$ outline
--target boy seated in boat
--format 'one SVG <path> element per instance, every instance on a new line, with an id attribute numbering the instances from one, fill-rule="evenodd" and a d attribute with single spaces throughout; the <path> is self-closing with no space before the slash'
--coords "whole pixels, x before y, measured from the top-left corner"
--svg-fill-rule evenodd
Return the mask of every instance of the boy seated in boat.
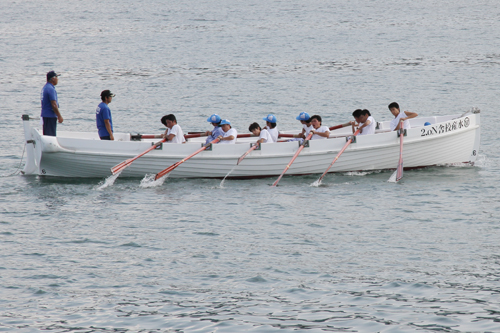
<path id="1" fill-rule="evenodd" d="M 367 109 L 356 109 L 352 114 L 355 119 L 357 123 L 352 123 L 352 129 L 355 134 L 355 127 L 357 127 L 360 131 L 358 135 L 364 135 L 375 134 L 376 122 Z"/>
<path id="2" fill-rule="evenodd" d="M 254 122 L 249 127 L 249 131 L 259 138 L 256 143 L 256 144 L 267 143 L 272 143 L 277 142 L 273 140 L 273 138 L 267 129 L 261 129 L 260 125 L 258 123 Z"/>
<path id="3" fill-rule="evenodd" d="M 302 112 L 295 118 L 300 121 L 302 125 L 302 129 L 301 133 L 294 135 L 294 138 L 298 138 L 300 140 L 294 139 L 288 140 L 291 141 L 301 141 L 308 135 L 310 130 L 314 128 L 312 127 L 311 123 L 311 119 L 310 115 L 306 112 Z"/>
<path id="4" fill-rule="evenodd" d="M 414 112 L 404 111 L 405 112 L 400 112 L 400 108 L 398 104 L 399 103 L 393 102 L 392 103 L 388 105 L 390 112 L 394 115 L 394 119 L 390 121 L 390 130 L 392 131 L 399 130 L 400 128 L 400 121 L 404 121 L 403 129 L 409 129 L 411 128 L 410 124 L 408 120 L 414 118 L 418 116 L 418 114 Z"/>
<path id="5" fill-rule="evenodd" d="M 310 130 L 310 134 L 312 131 L 313 135 L 311 138 L 311 140 L 323 139 L 327 139 L 330 135 L 330 131 L 329 127 L 325 126 L 322 125 L 322 120 L 321 116 L 317 115 L 313 115 L 310 119 L 311 124 L 313 128 L 313 129 Z"/>
<path id="6" fill-rule="evenodd" d="M 167 143 L 185 143 L 186 141 L 184 134 L 181 128 L 177 123 L 175 115 L 171 114 L 164 116 L 161 119 L 162 124 L 168 128 L 162 136 L 163 138 L 167 139 Z"/>
<path id="7" fill-rule="evenodd" d="M 224 133 L 223 135 L 219 135 L 218 138 L 220 139 L 219 143 L 224 144 L 232 144 L 236 143 L 237 133 L 236 129 L 232 128 L 231 125 L 230 121 L 227 119 L 225 119 L 221 121 L 220 126 L 222 129 Z"/>
<path id="8" fill-rule="evenodd" d="M 263 128 L 267 130 L 271 136 L 274 142 L 277 142 L 279 134 L 278 128 L 276 127 L 277 125 L 277 119 L 273 114 L 269 114 L 262 120 L 266 120 L 266 126 Z"/>
<path id="9" fill-rule="evenodd" d="M 221 119 L 219 115 L 215 114 L 213 114 L 206 120 L 211 123 L 214 127 L 212 131 L 206 131 L 204 134 L 208 136 L 206 140 L 206 144 L 216 139 L 219 135 L 223 135 L 224 133 L 221 127 L 220 128 Z"/>

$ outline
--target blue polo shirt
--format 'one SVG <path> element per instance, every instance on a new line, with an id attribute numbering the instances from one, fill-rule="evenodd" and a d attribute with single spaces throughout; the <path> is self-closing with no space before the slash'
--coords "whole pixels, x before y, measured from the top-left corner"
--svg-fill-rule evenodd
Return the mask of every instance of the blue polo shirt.
<path id="1" fill-rule="evenodd" d="M 110 135 L 105 126 L 105 121 L 103 120 L 108 119 L 110 123 L 112 132 L 113 132 L 113 126 L 110 108 L 109 108 L 107 104 L 103 102 L 101 102 L 98 106 L 96 110 L 96 124 L 98 129 L 98 133 L 99 137 L 109 136 Z"/>
<path id="2" fill-rule="evenodd" d="M 57 116 L 52 107 L 51 101 L 56 101 L 58 107 L 59 107 L 57 95 L 57 93 L 53 84 L 49 82 L 47 82 L 41 91 L 41 117 L 53 118 L 57 118 Z"/>
<path id="3" fill-rule="evenodd" d="M 216 139 L 219 135 L 224 136 L 224 133 L 221 127 L 219 126 L 215 127 L 214 128 L 211 132 L 213 133 L 211 135 L 207 137 L 206 142 L 207 143 L 208 143 Z"/>

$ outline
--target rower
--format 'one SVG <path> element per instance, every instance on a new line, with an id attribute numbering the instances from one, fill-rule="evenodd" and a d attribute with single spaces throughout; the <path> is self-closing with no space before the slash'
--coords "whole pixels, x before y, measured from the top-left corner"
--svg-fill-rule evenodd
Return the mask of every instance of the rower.
<path id="1" fill-rule="evenodd" d="M 273 143 L 277 141 L 274 141 L 271 135 L 267 129 L 261 129 L 260 125 L 258 123 L 254 122 L 249 127 L 249 131 L 253 133 L 255 136 L 259 137 L 259 140 L 257 140 L 256 144 L 267 143 Z"/>
<path id="2" fill-rule="evenodd" d="M 231 125 L 230 121 L 227 119 L 221 120 L 220 125 L 220 126 L 224 133 L 223 135 L 219 135 L 218 137 L 220 140 L 219 144 L 232 144 L 236 143 L 237 133 L 236 129 L 232 128 Z"/>
<path id="3" fill-rule="evenodd" d="M 326 139 L 330 136 L 330 131 L 328 127 L 322 125 L 322 120 L 321 116 L 317 115 L 313 115 L 310 119 L 311 124 L 313 128 L 310 132 L 314 133 L 310 140 L 324 139 Z"/>
<path id="4" fill-rule="evenodd" d="M 277 142 L 279 134 L 278 128 L 276 127 L 277 125 L 277 119 L 273 114 L 269 114 L 262 120 L 266 120 L 266 125 L 263 129 L 267 129 L 273 140 L 273 142 Z"/>
<path id="5" fill-rule="evenodd" d="M 408 111 L 400 112 L 400 108 L 398 104 L 399 103 L 393 102 L 387 106 L 392 114 L 393 114 L 394 118 L 390 123 L 390 130 L 392 131 L 399 130 L 400 128 L 400 122 L 404 120 L 404 129 L 410 129 L 411 127 L 409 121 L 406 120 L 417 117 L 418 115 L 417 113 Z"/>
<path id="6" fill-rule="evenodd" d="M 206 140 L 206 144 L 214 140 L 220 135 L 224 136 L 224 133 L 221 127 L 220 128 L 221 119 L 219 115 L 215 114 L 214 114 L 209 117 L 208 117 L 207 121 L 211 123 L 214 127 L 215 128 L 211 131 L 206 131 L 205 133 L 208 137 Z"/>
<path id="7" fill-rule="evenodd" d="M 167 139 L 167 143 L 185 143 L 186 141 L 183 132 L 181 128 L 177 123 L 175 115 L 171 114 L 164 116 L 161 119 L 162 124 L 168 128 L 162 136 L 163 138 Z"/>
<path id="8" fill-rule="evenodd" d="M 302 125 L 302 129 L 301 133 L 293 135 L 294 139 L 287 140 L 290 141 L 300 141 L 301 144 L 302 142 L 309 133 L 309 131 L 313 128 L 311 124 L 311 119 L 310 115 L 306 112 L 301 112 L 295 119 L 300 121 Z"/>
<path id="9" fill-rule="evenodd" d="M 353 122 L 352 127 L 353 133 L 355 133 L 355 127 L 357 127 L 360 131 L 358 135 L 360 136 L 363 135 L 375 134 L 376 123 L 375 119 L 371 116 L 370 112 L 366 109 L 360 110 L 362 109 L 356 109 L 352 114 L 358 124 L 354 123 Z"/>

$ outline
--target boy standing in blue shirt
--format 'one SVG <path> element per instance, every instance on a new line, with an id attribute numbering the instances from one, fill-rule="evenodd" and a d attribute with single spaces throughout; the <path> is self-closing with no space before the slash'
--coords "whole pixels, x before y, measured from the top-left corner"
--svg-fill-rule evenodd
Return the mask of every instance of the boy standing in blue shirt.
<path id="1" fill-rule="evenodd" d="M 105 90 L 101 92 L 101 98 L 102 102 L 98 106 L 96 110 L 96 123 L 98 130 L 98 134 L 101 140 L 114 140 L 113 131 L 113 127 L 111 113 L 110 109 L 107 105 L 112 102 L 112 98 L 116 96 L 109 91 L 111 90 Z"/>
<path id="2" fill-rule="evenodd" d="M 42 89 L 41 94 L 41 116 L 43 120 L 43 135 L 56 136 L 56 132 L 57 122 L 62 123 L 63 119 L 59 111 L 59 107 L 56 89 L 55 88 L 58 82 L 58 75 L 53 71 L 51 71 L 46 74 L 47 82 Z"/>

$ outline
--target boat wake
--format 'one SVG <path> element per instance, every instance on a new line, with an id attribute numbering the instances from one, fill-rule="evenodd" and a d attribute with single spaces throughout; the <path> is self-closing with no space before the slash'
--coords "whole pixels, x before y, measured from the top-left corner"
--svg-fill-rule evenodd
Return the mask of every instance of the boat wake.
<path id="1" fill-rule="evenodd" d="M 160 178 L 157 180 L 155 180 L 156 174 L 146 174 L 144 178 L 141 180 L 140 185 L 141 188 L 148 188 L 161 186 L 169 176 L 169 174 Z"/>
<path id="2" fill-rule="evenodd" d="M 115 181 L 119 176 L 121 173 L 121 171 L 113 175 L 112 175 L 108 177 L 99 183 L 95 189 L 98 190 L 102 190 L 108 187 L 113 185 Z"/>

